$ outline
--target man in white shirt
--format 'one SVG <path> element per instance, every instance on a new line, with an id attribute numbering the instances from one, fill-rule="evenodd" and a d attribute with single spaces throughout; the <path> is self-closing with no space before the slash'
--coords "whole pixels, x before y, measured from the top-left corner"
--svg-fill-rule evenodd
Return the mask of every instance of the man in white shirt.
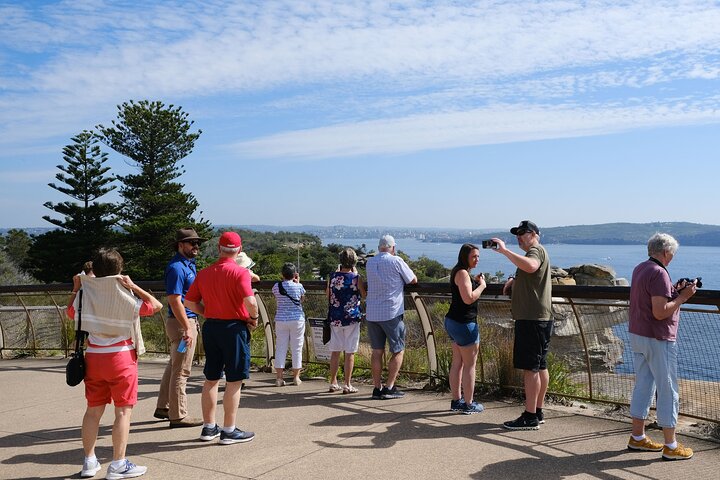
<path id="1" fill-rule="evenodd" d="M 398 390 L 395 384 L 403 359 L 405 345 L 404 302 L 404 285 L 417 283 L 417 277 L 402 258 L 396 255 L 396 246 L 394 238 L 390 235 L 385 235 L 380 238 L 378 246 L 379 253 L 368 260 L 366 267 L 368 288 L 366 301 L 367 309 L 366 315 L 369 336 L 372 349 L 371 365 L 374 388 L 372 399 L 389 399 L 403 397 L 404 393 Z M 387 363 L 387 381 L 384 387 L 382 383 L 382 363 L 386 341 L 389 346 L 391 356 Z"/>

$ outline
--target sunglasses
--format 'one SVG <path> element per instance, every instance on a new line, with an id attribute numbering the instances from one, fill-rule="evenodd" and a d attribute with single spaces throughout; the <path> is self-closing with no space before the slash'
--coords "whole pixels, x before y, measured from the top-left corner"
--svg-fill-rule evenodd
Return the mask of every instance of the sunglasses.
<path id="1" fill-rule="evenodd" d="M 181 243 L 186 243 L 191 245 L 194 246 L 198 246 L 201 244 L 200 241 L 196 240 L 187 240 L 189 241 L 184 241 Z"/>

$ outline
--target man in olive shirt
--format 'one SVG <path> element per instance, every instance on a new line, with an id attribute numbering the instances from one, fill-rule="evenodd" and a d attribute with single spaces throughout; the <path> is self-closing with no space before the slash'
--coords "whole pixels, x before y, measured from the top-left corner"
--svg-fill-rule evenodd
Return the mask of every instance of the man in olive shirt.
<path id="1" fill-rule="evenodd" d="M 539 430 L 539 423 L 544 423 L 542 408 L 549 381 L 546 361 L 553 324 L 552 318 L 550 262 L 546 251 L 539 241 L 540 232 L 536 224 L 527 219 L 509 231 L 517 238 L 518 245 L 525 253 L 524 257 L 509 250 L 500 238 L 492 238 L 498 245 L 495 251 L 506 256 L 517 268 L 515 276 L 510 276 L 503 289 L 504 294 L 512 294 L 511 306 L 512 316 L 515 321 L 515 332 L 513 356 L 514 367 L 523 370 L 525 397 L 525 411 L 518 419 L 503 423 L 504 427 L 511 430 Z"/>

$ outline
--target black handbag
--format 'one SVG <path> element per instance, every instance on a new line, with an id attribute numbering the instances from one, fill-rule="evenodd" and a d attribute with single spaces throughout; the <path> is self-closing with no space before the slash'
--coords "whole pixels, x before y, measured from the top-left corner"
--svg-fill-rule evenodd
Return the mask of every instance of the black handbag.
<path id="1" fill-rule="evenodd" d="M 325 346 L 331 339 L 330 316 L 330 297 L 328 294 L 328 311 L 326 319 L 323 321 L 322 342 Z M 328 292 L 329 290 L 329 278 L 328 280 Z"/>
<path id="2" fill-rule="evenodd" d="M 66 366 L 66 383 L 70 386 L 75 386 L 79 384 L 84 380 L 85 372 L 85 363 L 83 346 L 85 333 L 81 329 L 82 295 L 83 293 L 81 289 L 79 292 L 78 313 L 78 326 L 76 332 L 75 347 L 75 351 L 71 353 L 70 358 Z"/>
<path id="3" fill-rule="evenodd" d="M 330 341 L 331 337 L 331 331 L 329 314 L 328 316 L 323 322 L 322 343 L 326 344 Z"/>

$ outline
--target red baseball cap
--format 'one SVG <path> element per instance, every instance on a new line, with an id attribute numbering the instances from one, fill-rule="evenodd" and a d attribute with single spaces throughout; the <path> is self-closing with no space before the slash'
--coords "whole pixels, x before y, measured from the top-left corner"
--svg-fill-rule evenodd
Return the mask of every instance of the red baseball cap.
<path id="1" fill-rule="evenodd" d="M 221 247 L 232 248 L 230 249 L 239 248 L 242 246 L 242 242 L 241 238 L 239 234 L 235 232 L 230 231 L 228 232 L 224 232 L 221 236 L 219 240 L 219 244 Z"/>

